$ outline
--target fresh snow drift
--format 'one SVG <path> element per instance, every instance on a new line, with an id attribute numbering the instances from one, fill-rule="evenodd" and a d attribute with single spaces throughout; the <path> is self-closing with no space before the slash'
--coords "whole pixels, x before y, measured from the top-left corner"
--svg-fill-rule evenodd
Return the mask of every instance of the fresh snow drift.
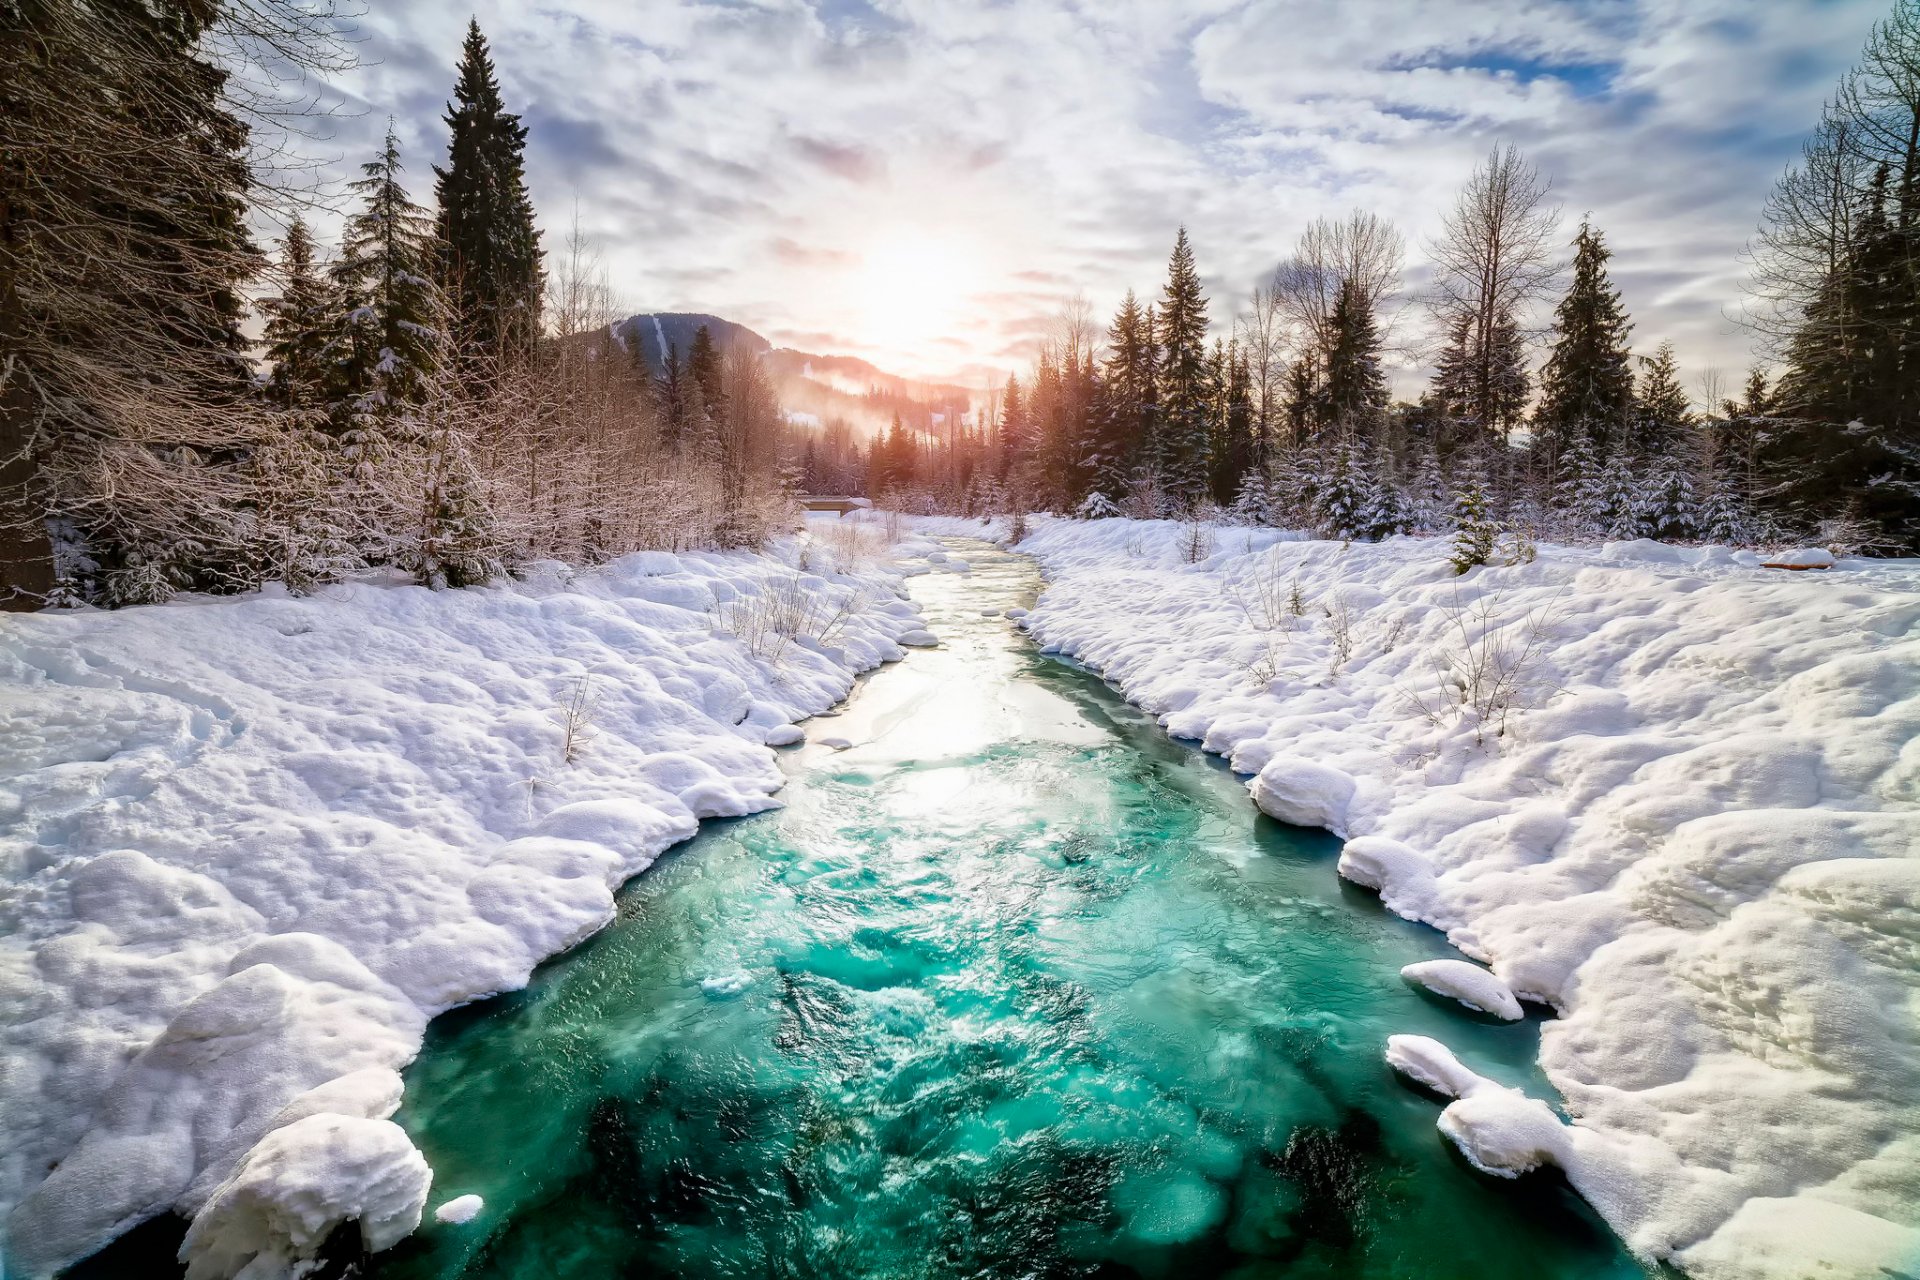
<path id="1" fill-rule="evenodd" d="M 7 616 L 0 631 L 0 1005 L 0 1191 L 6 1275 L 40 1276 L 87 1254 L 141 1220 L 172 1209 L 194 1217 L 185 1248 L 196 1278 L 288 1275 L 342 1220 L 357 1219 L 369 1248 L 385 1248 L 419 1223 L 431 1185 L 426 1165 L 390 1117 L 429 1018 L 460 1003 L 525 985 L 532 967 L 608 922 L 615 889 L 708 817 L 767 809 L 783 780 L 769 746 L 801 740 L 791 722 L 839 702 L 859 672 L 904 655 L 895 639 L 922 628 L 894 573 L 814 574 L 801 583 L 860 601 L 827 644 L 802 635 L 766 661 L 727 628 L 730 608 L 793 585 L 799 549 L 789 542 L 775 556 L 640 553 L 588 573 L 537 565 L 524 582 L 459 592 L 361 583 L 298 599 L 279 592 L 134 609 Z"/>
<path id="2" fill-rule="evenodd" d="M 1639 1254 L 1672 1259 L 1695 1276 L 1873 1276 L 1913 1270 L 1920 1250 L 1920 1034 L 1920 563 L 1791 556 L 1814 573 L 1768 569 L 1753 552 L 1632 541 L 1594 549 L 1541 546 L 1534 562 L 1453 574 L 1444 541 L 1403 538 L 1352 547 L 1268 529 L 1215 529 L 1208 559 L 1185 564 L 1186 527 L 1172 522 L 1035 520 L 1019 549 L 1039 558 L 1051 584 L 1023 624 L 1043 647 L 1085 661 L 1173 733 L 1229 758 L 1267 812 L 1346 834 L 1339 874 L 1376 889 L 1391 910 L 1437 927 L 1516 995 L 1554 1005 L 1540 1055 L 1574 1122 L 1546 1130 L 1544 1102 L 1519 1112 L 1498 1094 L 1473 1093 L 1446 1122 L 1488 1168 L 1515 1170 L 1521 1148 L 1555 1160 Z M 1004 537 L 1005 522 L 919 520 L 921 533 Z"/>

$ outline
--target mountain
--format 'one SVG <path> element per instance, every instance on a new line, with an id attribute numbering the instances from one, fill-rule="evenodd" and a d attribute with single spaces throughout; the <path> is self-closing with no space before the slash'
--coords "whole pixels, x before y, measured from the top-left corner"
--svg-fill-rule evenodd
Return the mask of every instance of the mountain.
<path id="1" fill-rule="evenodd" d="M 723 349 L 742 342 L 758 354 L 772 349 L 767 339 L 742 325 L 705 313 L 645 313 L 614 323 L 613 333 L 624 349 L 632 353 L 637 341 L 650 371 L 656 375 L 663 374 L 669 348 L 677 349 L 680 359 L 685 361 L 697 330 L 703 325 L 707 326 L 716 344 Z"/>
<path id="2" fill-rule="evenodd" d="M 900 377 L 857 357 L 817 354 L 773 346 L 766 338 L 743 325 L 706 313 L 641 313 L 612 325 L 614 337 L 630 355 L 637 347 L 651 373 L 663 373 L 668 349 L 676 349 L 683 361 L 699 328 L 705 324 L 722 350 L 741 343 L 761 356 L 787 413 L 824 422 L 840 417 L 864 434 L 885 429 L 895 411 L 910 423 L 924 423 L 936 414 L 965 412 L 973 392 L 956 384 L 923 382 Z"/>

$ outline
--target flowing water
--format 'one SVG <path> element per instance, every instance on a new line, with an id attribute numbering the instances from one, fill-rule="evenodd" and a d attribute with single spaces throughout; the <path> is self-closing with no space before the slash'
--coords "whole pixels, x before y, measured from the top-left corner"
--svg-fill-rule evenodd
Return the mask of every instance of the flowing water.
<path id="1" fill-rule="evenodd" d="M 1434 1033 L 1483 1073 L 1551 1096 L 1533 1065 L 1536 1025 L 1496 1025 L 1405 986 L 1400 965 L 1449 953 L 1438 935 L 1390 916 L 1334 876 L 1335 840 L 1259 818 L 1230 772 L 1163 734 L 1083 670 L 1040 656 L 995 610 L 1029 600 L 1036 581 L 1027 561 L 969 545 L 974 573 L 917 578 L 914 591 L 946 645 L 874 676 L 839 718 L 810 726 L 856 745 L 795 751 L 785 809 L 708 829 L 627 887 L 614 926 L 538 974 L 530 989 L 442 1018 L 410 1074 L 400 1117 L 436 1169 L 434 1201 L 478 1191 L 487 1207 L 473 1223 L 429 1226 L 377 1265 L 384 1280 L 407 1278 L 1294 1276 L 1519 1278 L 1641 1276 L 1593 1214 L 1554 1177 L 1501 1183 L 1472 1171 L 1435 1131 L 1436 1103 L 1397 1082 L 1380 1057 L 1389 1032 Z"/>
<path id="2" fill-rule="evenodd" d="M 1238 779 L 1196 750 L 1174 743 L 1085 671 L 1039 654 L 998 612 L 1030 601 L 1037 580 L 1028 561 L 968 545 L 974 573 L 916 578 L 913 591 L 946 644 L 875 675 L 839 717 L 809 727 L 856 745 L 793 751 L 785 809 L 708 829 L 625 888 L 616 924 L 537 974 L 530 988 L 442 1017 L 410 1072 L 399 1117 L 435 1168 L 434 1202 L 477 1191 L 486 1208 L 466 1225 L 433 1224 L 373 1263 L 380 1280 L 599 1280 L 603 1278 L 1404 1277 L 1410 1280 L 1640 1277 L 1643 1273 L 1557 1175 L 1501 1183 L 1468 1167 L 1434 1129 L 1438 1103 L 1398 1082 L 1381 1058 L 1388 1033 L 1434 1034 L 1482 1073 L 1551 1097 L 1535 1066 L 1537 1024 L 1498 1024 L 1403 984 L 1400 965 L 1449 953 L 1439 935 L 1391 916 L 1335 876 L 1336 840 L 1259 817 Z"/>

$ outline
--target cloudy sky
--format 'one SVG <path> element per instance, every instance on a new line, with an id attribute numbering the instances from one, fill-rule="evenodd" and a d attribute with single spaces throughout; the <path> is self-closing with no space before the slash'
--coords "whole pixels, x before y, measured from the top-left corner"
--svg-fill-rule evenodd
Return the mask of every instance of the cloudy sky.
<path id="1" fill-rule="evenodd" d="M 987 378 L 1020 366 L 1065 297 L 1082 290 L 1104 320 L 1126 287 L 1157 291 L 1177 225 L 1189 227 L 1220 332 L 1310 219 L 1360 206 L 1392 218 L 1409 237 L 1409 292 L 1422 277 L 1422 243 L 1476 160 L 1498 141 L 1514 141 L 1553 179 L 1568 231 L 1587 213 L 1608 235 L 1640 350 L 1671 337 L 1691 377 L 1717 365 L 1735 382 L 1751 357 L 1750 340 L 1727 320 L 1741 293 L 1741 252 L 1763 198 L 1887 0 L 1347 0 L 1343 4 L 1269 0 L 1084 0 L 672 3 L 667 0 L 581 0 L 560 6 L 405 0 L 359 18 L 361 67 L 335 81 L 349 112 L 316 147 L 356 163 L 393 113 L 422 199 L 445 135 L 439 120 L 470 11 L 491 40 L 509 105 L 530 125 L 529 172 L 550 249 L 574 214 L 602 246 L 616 292 L 629 310 L 705 310 L 747 323 L 781 345 L 861 355 L 899 373 Z M 1398 332 L 1417 339 L 1423 325 L 1410 314 Z"/>

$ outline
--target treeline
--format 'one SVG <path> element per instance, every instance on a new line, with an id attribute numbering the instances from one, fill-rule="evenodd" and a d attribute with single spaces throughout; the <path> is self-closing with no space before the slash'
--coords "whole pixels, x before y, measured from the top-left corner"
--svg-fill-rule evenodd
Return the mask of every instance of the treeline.
<path id="1" fill-rule="evenodd" d="M 1015 379 L 978 423 L 924 433 L 897 425 L 871 444 L 869 489 L 908 509 L 1226 518 L 1307 528 L 1341 539 L 1498 526 L 1560 540 L 1639 537 L 1741 544 L 1813 537 L 1847 550 L 1920 553 L 1920 45 L 1920 0 L 1902 0 L 1837 94 L 1803 160 L 1780 181 L 1758 241 L 1760 324 L 1780 362 L 1777 380 L 1756 367 L 1736 394 L 1709 382 L 1696 411 L 1668 344 L 1635 356 L 1630 316 L 1607 271 L 1610 253 L 1600 229 L 1582 224 L 1563 262 L 1546 181 L 1511 148 L 1497 149 L 1467 182 L 1429 250 L 1436 281 L 1411 309 L 1428 320 L 1435 377 L 1417 402 L 1392 402 L 1383 362 L 1404 348 L 1385 329 L 1405 250 L 1393 226 L 1368 212 L 1309 226 L 1290 257 L 1257 289 L 1229 339 L 1208 341 L 1208 308 L 1184 229 L 1177 238 L 1165 284 L 1150 304 L 1129 294 L 1102 335 L 1073 307 L 1025 380 Z M 1558 292 L 1549 329 L 1536 335 L 1528 323 Z"/>
<path id="2" fill-rule="evenodd" d="M 299 592 L 380 565 L 433 585 L 475 584 L 534 557 L 592 562 L 639 547 L 751 546 L 790 514 L 779 471 L 783 420 L 758 362 L 717 350 L 708 335 L 658 380 L 610 338 L 610 293 L 577 229 L 550 271 L 523 173 L 527 130 L 505 107 L 485 38 L 470 25 L 446 117 L 450 143 L 428 209 L 412 199 L 393 130 L 346 193 L 342 242 L 328 255 L 297 217 L 270 258 L 246 230 L 273 174 L 250 142 L 256 123 L 230 77 L 236 58 L 273 70 L 323 68 L 339 54 L 330 16 L 291 0 L 157 1 L 135 5 L 0 5 L 0 442 L 0 602 L 14 608 L 82 601 L 111 605 L 159 601 L 179 590 L 230 591 L 278 580 Z M 264 327 L 264 363 L 242 332 L 251 293 Z"/>

